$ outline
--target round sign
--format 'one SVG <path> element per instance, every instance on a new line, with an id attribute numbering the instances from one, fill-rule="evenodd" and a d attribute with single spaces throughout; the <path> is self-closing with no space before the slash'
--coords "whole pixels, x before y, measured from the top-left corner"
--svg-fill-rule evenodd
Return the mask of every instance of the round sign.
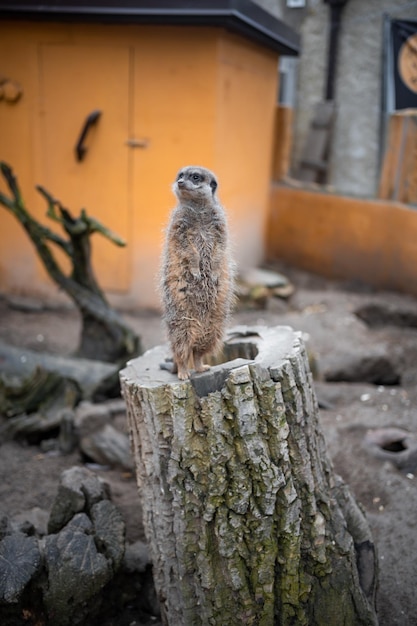
<path id="1" fill-rule="evenodd" d="M 400 49 L 398 57 L 398 68 L 401 79 L 409 89 L 415 93 L 417 93 L 417 33 L 409 37 L 403 44 Z"/>

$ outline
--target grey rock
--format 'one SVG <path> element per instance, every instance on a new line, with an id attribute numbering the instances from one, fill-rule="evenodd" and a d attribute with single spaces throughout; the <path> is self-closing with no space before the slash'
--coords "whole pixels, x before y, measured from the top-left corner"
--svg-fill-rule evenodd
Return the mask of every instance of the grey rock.
<path id="1" fill-rule="evenodd" d="M 417 435 L 403 429 L 394 427 L 368 429 L 363 442 L 364 448 L 374 456 L 383 461 L 389 461 L 399 469 L 405 472 L 415 473 L 417 470 Z"/>
<path id="2" fill-rule="evenodd" d="M 239 276 L 240 280 L 249 286 L 253 287 L 258 285 L 270 288 L 280 287 L 288 285 L 289 283 L 288 279 L 283 274 L 270 270 L 255 268 L 251 268 L 241 272 Z"/>
<path id="3" fill-rule="evenodd" d="M 94 404 L 85 400 L 84 402 L 80 403 L 76 410 L 74 418 L 74 423 L 80 438 L 88 436 L 102 428 L 111 421 L 111 412 L 105 404 Z"/>
<path id="4" fill-rule="evenodd" d="M 93 524 L 91 520 L 87 514 L 83 512 L 84 513 L 79 513 L 74 516 L 68 523 L 65 527 L 65 531 L 78 531 L 83 532 L 87 534 L 93 534 Z"/>
<path id="5" fill-rule="evenodd" d="M 417 328 L 417 311 L 414 302 L 408 306 L 404 306 L 403 302 L 400 304 L 384 302 L 372 302 L 358 307 L 355 311 L 355 315 L 371 327 L 378 327 L 386 325 L 391 325 L 401 327 L 406 327 Z"/>
<path id="6" fill-rule="evenodd" d="M 396 385 L 400 383 L 401 377 L 396 367 L 387 354 L 379 353 L 374 354 L 359 355 L 346 355 L 344 358 L 339 356 L 339 363 L 332 363 L 332 367 L 327 369 L 324 373 L 325 380 L 329 382 L 366 382 L 379 385 Z"/>
<path id="7" fill-rule="evenodd" d="M 24 511 L 14 516 L 11 521 L 11 526 L 14 532 L 26 532 L 26 534 L 33 534 L 39 537 L 41 537 L 47 534 L 48 521 L 49 515 L 48 511 L 45 510 L 38 507 L 35 507 L 29 510 Z M 27 532 L 28 524 L 31 529 L 29 533 Z"/>
<path id="8" fill-rule="evenodd" d="M 12 533 L 13 531 L 11 524 L 11 522 L 8 516 L 2 512 L 0 514 L 0 541 L 6 536 Z"/>
<path id="9" fill-rule="evenodd" d="M 9 307 L 14 310 L 26 312 L 33 312 L 37 313 L 45 310 L 44 304 L 39 300 L 32 298 L 24 296 L 12 295 L 8 295 L 6 299 Z"/>
<path id="10" fill-rule="evenodd" d="M 43 453 L 59 455 L 59 443 L 58 439 L 54 438 L 49 438 L 51 439 L 42 439 L 39 445 L 40 449 Z"/>
<path id="11" fill-rule="evenodd" d="M 29 374 L 22 377 L 10 375 L 4 372 L 0 375 L 0 409 L 9 419 L 3 424 L 1 430 L 2 434 L 6 439 L 16 436 L 28 435 L 32 433 L 44 433 L 59 427 L 61 419 L 61 411 L 63 407 L 76 405 L 80 397 L 78 385 L 74 381 L 66 380 L 56 373 L 47 371 L 41 367 L 37 367 Z"/>
<path id="12" fill-rule="evenodd" d="M 0 601 L 8 604 L 18 602 L 20 597 L 29 581 L 39 569 L 41 565 L 41 556 L 37 539 L 33 537 L 28 537 L 21 533 L 14 533 L 5 537 L 0 543 Z"/>
<path id="13" fill-rule="evenodd" d="M 103 500 L 92 506 L 91 511 L 91 517 L 94 527 L 96 542 L 100 549 L 111 562 L 114 572 L 118 569 L 123 559 L 125 548 L 125 524 L 121 514 L 114 504 L 109 500 Z"/>
<path id="14" fill-rule="evenodd" d="M 287 277 L 275 271 L 265 269 L 251 268 L 240 273 L 237 283 L 237 294 L 242 304 L 248 306 L 252 304 L 259 308 L 265 308 L 271 296 L 285 300 L 291 297 L 295 291 L 294 285 L 290 283 Z"/>
<path id="15" fill-rule="evenodd" d="M 103 404 L 107 410 L 111 413 L 112 417 L 116 415 L 122 414 L 126 414 L 126 404 L 124 400 L 120 398 L 116 398 L 107 401 Z"/>
<path id="16" fill-rule="evenodd" d="M 133 469 L 133 460 L 131 456 L 130 443 L 128 436 L 116 429 L 110 424 L 106 424 L 103 428 L 81 439 L 80 444 L 82 452 L 95 462 L 104 465 L 117 466 L 129 470 Z"/>
<path id="17" fill-rule="evenodd" d="M 95 596 L 112 579 L 112 569 L 106 557 L 98 551 L 93 534 L 93 526 L 86 514 L 82 513 L 75 516 L 71 522 L 57 534 L 48 535 L 45 540 L 44 555 L 48 578 L 48 582 L 44 592 L 44 602 L 47 614 L 54 626 L 66 626 L 74 623 L 74 614 L 79 619 L 89 600 Z"/>
<path id="18" fill-rule="evenodd" d="M 125 570 L 129 573 L 144 573 L 146 569 L 151 562 L 149 551 L 147 544 L 139 540 L 134 543 L 126 546 L 123 564 Z"/>
<path id="19" fill-rule="evenodd" d="M 107 484 L 94 474 L 87 469 L 82 467 L 72 467 L 62 473 L 57 495 L 53 504 L 50 515 L 48 526 L 48 532 L 53 533 L 57 532 L 63 528 L 71 519 L 75 514 L 85 510 L 88 512 L 95 503 L 100 501 L 109 497 L 109 488 Z"/>
<path id="20" fill-rule="evenodd" d="M 76 447 L 78 443 L 78 436 L 75 427 L 74 412 L 69 409 L 64 409 L 61 414 L 60 429 L 58 441 L 59 445 L 59 450 L 64 454 L 70 454 Z"/>

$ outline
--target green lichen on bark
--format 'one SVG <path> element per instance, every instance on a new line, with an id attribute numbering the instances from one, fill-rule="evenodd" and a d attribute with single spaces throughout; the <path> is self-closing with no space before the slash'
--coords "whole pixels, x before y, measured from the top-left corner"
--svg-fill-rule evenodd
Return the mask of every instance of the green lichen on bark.
<path id="1" fill-rule="evenodd" d="M 121 376 L 126 401 L 144 510 L 144 522 L 153 557 L 155 579 L 162 601 L 164 623 L 171 626 L 296 625 L 323 626 L 377 624 L 371 600 L 361 588 L 356 562 L 355 539 L 350 535 L 347 519 L 360 539 L 368 540 L 366 521 L 333 471 L 318 423 L 318 410 L 306 353 L 298 336 L 293 332 L 290 349 L 271 363 L 262 353 L 262 335 L 259 341 L 259 358 L 231 368 L 221 387 L 200 397 L 190 382 L 177 382 L 167 374 L 160 384 L 153 380 L 151 386 L 141 383 L 140 372 L 124 371 Z"/>

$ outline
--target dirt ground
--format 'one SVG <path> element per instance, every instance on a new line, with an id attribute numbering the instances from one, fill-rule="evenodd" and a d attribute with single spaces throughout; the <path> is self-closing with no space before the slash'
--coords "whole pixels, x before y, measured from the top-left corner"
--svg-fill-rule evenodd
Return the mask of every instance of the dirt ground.
<path id="1" fill-rule="evenodd" d="M 297 288 L 289 300 L 270 299 L 266 310 L 242 309 L 234 314 L 232 324 L 289 325 L 302 332 L 318 369 L 316 388 L 321 407 L 320 418 L 330 454 L 337 472 L 341 475 L 365 510 L 371 526 L 378 552 L 379 566 L 378 613 L 381 626 L 411 626 L 417 624 L 417 596 L 415 589 L 417 578 L 417 454 L 408 454 L 408 464 L 400 470 L 397 462 L 404 454 L 404 448 L 397 436 L 378 457 L 373 454 L 364 437 L 370 430 L 393 427 L 411 432 L 411 448 L 417 433 L 417 322 L 417 301 L 409 296 L 370 290 L 362 286 L 333 282 L 289 268 L 281 268 Z M 78 452 L 66 456 L 42 453 L 38 447 L 8 441 L 0 447 L 0 511 L 15 515 L 36 506 L 48 510 L 54 499 L 60 474 L 66 468 L 83 462 Z M 68 355 L 76 348 L 79 329 L 78 313 L 70 307 L 18 311 L 7 298 L 0 298 L 0 339 L 12 345 Z M 140 508 L 134 477 L 116 469 L 103 472 L 111 487 L 113 499 L 125 516 L 129 541 L 143 537 Z M 127 320 L 141 336 L 145 349 L 165 341 L 158 312 L 137 311 L 124 314 Z M 369 355 L 378 361 L 380 371 L 374 382 L 326 382 L 326 378 L 344 378 L 339 372 L 354 371 L 359 379 L 363 364 L 369 364 Z M 359 307 L 375 304 L 392 315 L 378 318 L 376 325 L 369 326 L 354 313 Z M 383 382 L 386 368 L 393 368 L 398 374 L 401 384 L 389 385 Z"/>

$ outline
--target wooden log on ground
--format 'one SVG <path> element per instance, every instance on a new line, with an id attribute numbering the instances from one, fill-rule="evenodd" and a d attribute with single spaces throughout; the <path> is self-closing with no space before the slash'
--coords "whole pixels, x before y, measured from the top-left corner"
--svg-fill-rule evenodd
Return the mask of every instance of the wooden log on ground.
<path id="1" fill-rule="evenodd" d="M 300 334 L 287 327 L 238 327 L 229 332 L 222 363 L 184 382 L 159 367 L 169 354 L 166 346 L 157 347 L 129 363 L 121 373 L 122 390 L 125 398 L 146 531 L 153 562 L 154 580 L 161 603 L 163 623 L 172 626 L 290 625 L 351 626 L 378 624 L 375 612 L 376 565 L 374 545 L 368 523 L 346 485 L 334 473 L 318 421 L 318 409 L 306 352 Z"/>
<path id="2" fill-rule="evenodd" d="M 99 361 L 54 355 L 11 346 L 0 341 L 0 416 L 7 418 L 0 425 L 0 438 L 10 438 L 50 432 L 65 425 L 65 409 L 73 409 L 81 400 L 98 400 L 119 395 L 120 389 L 118 374 L 118 365 Z"/>
<path id="3" fill-rule="evenodd" d="M 80 387 L 82 399 L 90 399 L 95 397 L 100 390 L 105 388 L 106 381 L 113 379 L 118 370 L 118 365 L 96 360 L 57 355 L 34 351 L 26 348 L 12 346 L 0 341 L 0 348 L 1 376 L 17 377 L 21 379 L 31 377 L 37 369 L 74 381 Z"/>

